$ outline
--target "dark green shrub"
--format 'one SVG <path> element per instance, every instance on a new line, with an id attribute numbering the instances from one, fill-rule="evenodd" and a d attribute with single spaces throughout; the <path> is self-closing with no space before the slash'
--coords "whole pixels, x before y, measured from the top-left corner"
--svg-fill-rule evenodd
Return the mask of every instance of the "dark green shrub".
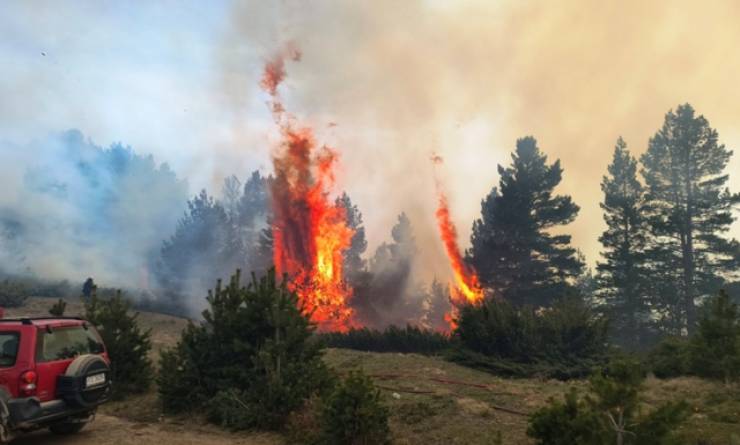
<path id="1" fill-rule="evenodd" d="M 539 331 L 538 317 L 532 307 L 517 307 L 505 301 L 501 301 L 490 299 L 479 305 L 468 305 L 461 308 L 458 318 L 458 326 L 453 335 L 459 338 L 464 346 L 473 351 L 489 356 L 504 358 L 515 358 L 523 362 L 533 362 L 538 358 L 537 354 L 543 353 L 543 338 Z"/>
<path id="2" fill-rule="evenodd" d="M 532 307 L 518 307 L 504 301 L 490 300 L 478 305 L 469 305 L 462 308 L 458 318 L 458 326 L 453 335 L 460 343 L 463 348 L 451 352 L 448 358 L 457 362 L 507 376 L 543 376 L 561 378 L 581 377 L 590 374 L 594 367 L 604 363 L 608 352 L 606 320 L 596 315 L 582 300 L 574 297 L 561 300 L 552 307 L 535 311 Z"/>
<path id="3" fill-rule="evenodd" d="M 278 285 L 273 270 L 259 280 L 254 277 L 247 287 L 241 286 L 238 272 L 224 289 L 220 282 L 208 297 L 209 309 L 203 312 L 204 322 L 188 326 L 174 349 L 163 352 L 158 380 L 160 397 L 166 412 L 206 410 L 210 420 L 235 429 L 254 428 L 280 428 L 289 414 L 302 407 L 307 399 L 329 385 L 331 376 L 321 359 L 321 345 L 311 340 L 314 328 L 307 315 L 298 305 L 297 296 L 285 288 L 285 283 Z"/>
<path id="4" fill-rule="evenodd" d="M 0 284 L 0 307 L 9 308 L 15 308 L 23 306 L 29 294 L 29 289 L 24 283 L 15 280 L 5 279 Z"/>
<path id="5" fill-rule="evenodd" d="M 682 402 L 668 402 L 647 413 L 643 411 L 641 401 L 642 384 L 645 377 L 644 371 L 635 360 L 627 359 L 620 359 L 609 363 L 605 370 L 591 377 L 588 393 L 581 397 L 574 388 L 566 395 L 563 402 L 551 398 L 549 405 L 532 414 L 527 432 L 539 445 L 564 445 L 568 444 L 589 445 L 598 445 L 609 443 L 643 445 L 666 445 L 676 443 L 675 429 L 688 416 L 688 406 Z"/>
<path id="6" fill-rule="evenodd" d="M 740 315 L 737 304 L 733 303 L 726 292 L 720 291 L 719 295 L 708 300 L 703 307 L 703 313 L 696 332 L 689 342 L 689 348 L 690 366 L 692 373 L 703 377 L 721 379 L 727 382 L 736 379 L 740 376 Z"/>
<path id="7" fill-rule="evenodd" d="M 142 331 L 137 322 L 138 313 L 130 314 L 131 303 L 123 297 L 119 290 L 114 298 L 106 299 L 100 299 L 93 290 L 90 300 L 85 303 L 85 318 L 96 326 L 104 342 L 111 361 L 111 378 L 114 383 L 113 389 L 115 398 L 122 397 L 128 394 L 145 392 L 149 388 L 152 381 L 153 367 L 148 355 L 151 349 L 151 331 Z"/>
<path id="8" fill-rule="evenodd" d="M 450 338 L 445 334 L 408 325 L 404 329 L 392 325 L 383 331 L 374 330 L 366 328 L 356 329 L 351 329 L 347 332 L 335 332 L 320 334 L 320 340 L 329 347 L 352 349 L 366 351 L 383 352 L 417 353 L 430 355 L 437 354 L 450 348 Z"/>
<path id="9" fill-rule="evenodd" d="M 656 377 L 661 378 L 671 378 L 686 375 L 689 371 L 689 346 L 688 342 L 685 338 L 675 337 L 667 337 L 660 342 L 648 355 L 648 360 L 649 366 Z"/>
<path id="10" fill-rule="evenodd" d="M 601 357 L 582 358 L 572 362 L 549 362 L 542 360 L 526 362 L 522 362 L 515 359 L 495 357 L 483 354 L 464 348 L 454 348 L 445 353 L 445 358 L 460 365 L 481 370 L 504 377 L 521 378 L 550 378 L 562 380 L 567 380 L 587 377 L 604 364 L 605 358 Z"/>
<path id="11" fill-rule="evenodd" d="M 574 388 L 565 395 L 563 402 L 554 398 L 549 401 L 549 405 L 537 411 L 530 417 L 527 435 L 536 439 L 538 444 L 545 445 L 581 445 L 606 443 L 601 441 L 601 422 L 597 415 L 590 409 L 585 401 L 579 399 L 579 393 Z"/>
<path id="12" fill-rule="evenodd" d="M 379 390 L 375 388 L 370 378 L 358 371 L 350 373 L 334 390 L 325 401 L 322 413 L 322 421 L 325 443 L 332 445 L 380 445 L 389 443 L 390 437 L 388 422 L 388 409 L 381 403 Z"/>
<path id="13" fill-rule="evenodd" d="M 159 397 L 166 412 L 175 413 L 200 410 L 215 393 L 210 393 L 211 385 L 206 385 L 205 377 L 214 371 L 200 367 L 207 365 L 206 361 L 198 358 L 207 356 L 210 352 L 211 337 L 206 330 L 190 322 L 182 333 L 178 344 L 172 348 L 160 351 L 159 371 L 157 375 L 157 380 Z"/>
<path id="14" fill-rule="evenodd" d="M 579 297 L 568 297 L 559 300 L 550 308 L 542 310 L 538 318 L 539 332 L 542 336 L 544 349 L 543 354 L 546 360 L 555 363 L 572 363 L 580 360 L 598 357 L 603 359 L 608 351 L 608 324 L 606 319 L 598 315 Z"/>
<path id="15" fill-rule="evenodd" d="M 57 302 L 49 309 L 49 314 L 56 317 L 60 317 L 64 316 L 64 313 L 66 309 L 67 304 L 63 299 L 59 298 Z"/>

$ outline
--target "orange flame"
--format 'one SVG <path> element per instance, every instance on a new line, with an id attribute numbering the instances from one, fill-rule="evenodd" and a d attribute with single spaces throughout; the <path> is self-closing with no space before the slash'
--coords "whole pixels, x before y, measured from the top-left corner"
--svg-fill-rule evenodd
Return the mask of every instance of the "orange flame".
<path id="1" fill-rule="evenodd" d="M 454 284 L 450 286 L 451 303 L 453 307 L 450 313 L 445 314 L 445 319 L 453 330 L 457 326 L 454 320 L 457 306 L 468 303 L 476 303 L 483 300 L 484 294 L 477 275 L 464 261 L 458 244 L 456 227 L 452 221 L 447 198 L 440 185 L 439 180 L 436 180 L 438 200 L 436 215 L 439 231 L 453 272 Z M 433 154 L 430 161 L 435 165 L 443 164 L 443 160 L 441 156 Z"/>
<path id="2" fill-rule="evenodd" d="M 438 192 L 438 206 L 436 214 L 438 225 L 444 246 L 452 268 L 455 282 L 455 287 L 452 293 L 454 299 L 461 301 L 463 298 L 470 303 L 475 303 L 483 299 L 483 292 L 476 273 L 463 261 L 457 241 L 457 231 L 453 222 L 451 221 L 449 208 L 446 196 L 442 192 Z"/>
<path id="3" fill-rule="evenodd" d="M 311 128 L 296 128 L 292 118 L 286 115 L 276 90 L 285 76 L 284 58 L 288 56 L 297 61 L 301 55 L 296 49 L 290 49 L 266 64 L 261 86 L 272 96 L 271 110 L 281 131 L 282 141 L 273 158 L 275 178 L 271 185 L 273 214 L 273 236 L 274 262 L 278 275 L 287 274 L 290 279 L 289 288 L 296 292 L 303 307 L 308 311 L 321 330 L 347 330 L 352 324 L 352 311 L 347 304 L 353 292 L 343 279 L 343 253 L 350 245 L 354 231 L 347 225 L 345 208 L 334 204 L 329 197 L 329 192 L 333 186 L 337 155 L 335 151 L 325 146 L 317 149 Z"/>

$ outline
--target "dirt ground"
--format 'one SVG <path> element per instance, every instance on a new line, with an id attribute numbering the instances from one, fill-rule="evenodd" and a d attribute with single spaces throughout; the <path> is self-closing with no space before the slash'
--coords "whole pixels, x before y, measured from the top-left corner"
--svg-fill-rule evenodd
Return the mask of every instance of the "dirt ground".
<path id="1" fill-rule="evenodd" d="M 172 444 L 185 445 L 195 444 L 212 445 L 278 445 L 283 443 L 277 436 L 266 434 L 236 435 L 206 426 L 200 427 L 187 426 L 175 423 L 149 423 L 133 422 L 114 416 L 99 414 L 94 421 L 78 434 L 70 436 L 58 436 L 44 430 L 21 436 L 13 441 L 12 445 L 38 445 L 47 444 L 62 445 L 66 444 L 87 445 L 164 445 Z"/>

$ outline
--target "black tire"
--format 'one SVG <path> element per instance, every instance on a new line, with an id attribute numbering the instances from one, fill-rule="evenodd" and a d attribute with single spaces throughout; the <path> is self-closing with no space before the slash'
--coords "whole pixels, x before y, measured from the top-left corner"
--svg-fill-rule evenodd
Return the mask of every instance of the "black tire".
<path id="1" fill-rule="evenodd" d="M 49 429 L 52 433 L 60 435 L 68 435 L 75 434 L 81 431 L 88 422 L 64 422 L 51 425 Z"/>
<path id="2" fill-rule="evenodd" d="M 84 389 L 84 380 L 86 376 L 99 373 L 105 373 L 108 379 L 110 375 L 110 369 L 106 362 L 98 355 L 88 354 L 77 357 L 67 368 L 64 375 L 59 377 L 57 383 L 58 392 L 61 397 L 74 406 L 86 408 L 93 408 L 108 398 L 110 390 L 110 380 L 103 385 L 89 389 Z"/>

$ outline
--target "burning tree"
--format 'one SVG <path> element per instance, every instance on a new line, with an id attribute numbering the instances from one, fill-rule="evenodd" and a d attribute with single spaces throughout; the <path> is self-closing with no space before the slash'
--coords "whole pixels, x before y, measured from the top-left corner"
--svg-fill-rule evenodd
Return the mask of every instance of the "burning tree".
<path id="1" fill-rule="evenodd" d="M 329 195 L 334 183 L 334 170 L 338 157 L 337 152 L 326 146 L 317 147 L 311 128 L 296 126 L 294 118 L 286 113 L 277 91 L 279 85 L 285 76 L 285 59 L 300 60 L 300 53 L 294 48 L 288 48 L 266 64 L 261 85 L 271 96 L 271 108 L 274 118 L 280 129 L 281 142 L 273 157 L 275 178 L 271 185 L 272 211 L 273 258 L 277 272 L 289 276 L 291 289 L 296 292 L 303 307 L 312 314 L 312 318 L 323 330 L 345 330 L 351 325 L 352 311 L 348 304 L 352 291 L 345 281 L 343 271 L 344 253 L 351 245 L 354 232 L 348 224 L 346 208 L 339 203 L 331 200 Z"/>

